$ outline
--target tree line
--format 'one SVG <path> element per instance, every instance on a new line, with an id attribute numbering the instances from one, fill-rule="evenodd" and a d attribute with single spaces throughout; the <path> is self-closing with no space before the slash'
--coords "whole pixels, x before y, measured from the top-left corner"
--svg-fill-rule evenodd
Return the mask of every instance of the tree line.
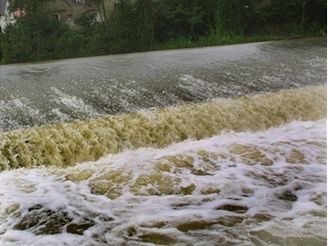
<path id="1" fill-rule="evenodd" d="M 295 34 L 301 35 L 308 33 L 312 35 L 326 34 L 326 20 L 327 2 L 323 0 L 120 0 L 116 1 L 114 9 L 108 14 L 104 9 L 103 0 L 88 0 L 90 4 L 94 4 L 99 11 L 103 11 L 103 18 L 101 22 L 95 21 L 95 16 L 91 14 L 84 14 L 74 20 L 80 28 L 74 29 L 56 19 L 49 9 L 45 7 L 49 0 L 12 0 L 11 5 L 12 10 L 19 7 L 26 11 L 26 15 L 18 18 L 14 24 L 7 26 L 5 32 L 1 34 L 0 47 L 1 63 L 15 63 L 74 57 L 110 54 L 144 51 L 165 48 L 174 48 L 207 45 L 212 45 L 237 41 L 250 40 L 249 38 L 255 36 L 261 37 L 288 36 Z"/>

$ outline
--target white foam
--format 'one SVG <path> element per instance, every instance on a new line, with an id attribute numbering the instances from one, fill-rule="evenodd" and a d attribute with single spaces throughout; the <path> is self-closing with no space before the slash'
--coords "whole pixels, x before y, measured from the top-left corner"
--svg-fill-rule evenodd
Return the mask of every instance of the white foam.
<path id="1" fill-rule="evenodd" d="M 213 98 L 221 92 L 226 92 L 230 90 L 223 84 L 218 87 L 216 83 L 206 81 L 187 74 L 180 77 L 178 83 L 178 87 L 182 89 L 184 93 L 188 93 L 194 97 L 198 99 L 209 98 Z"/>
<path id="2" fill-rule="evenodd" d="M 38 109 L 34 108 L 26 98 L 16 98 L 5 101 L 0 99 L 0 132 L 5 131 L 11 130 L 19 128 L 23 126 L 27 127 L 28 126 L 32 126 L 36 122 L 43 122 L 44 120 Z"/>
<path id="3" fill-rule="evenodd" d="M 250 245 L 256 241 L 271 245 L 269 241 L 279 244 L 297 245 L 299 241 L 311 243 L 324 244 L 326 237 L 326 148 L 326 120 L 314 122 L 295 122 L 262 132 L 227 133 L 200 141 L 187 141 L 161 149 L 145 148 L 108 156 L 96 162 L 83 163 L 69 169 L 53 169 L 49 168 L 12 170 L 0 173 L 0 245 L 51 245 L 55 242 L 60 245 L 121 245 L 150 245 L 146 243 L 164 240 L 182 244 L 212 245 L 222 242 Z M 65 212 L 75 221 L 93 220 L 95 225 L 85 230 L 82 236 L 64 232 L 52 235 L 33 235 L 37 228 L 22 231 L 12 228 L 37 204 L 52 211 Z M 195 188 L 191 193 L 149 194 L 138 195 L 132 189 L 138 177 L 158 171 L 155 164 L 169 156 L 187 156 L 193 159 L 193 168 L 178 168 L 161 173 L 182 180 L 176 184 L 176 190 L 194 184 Z M 130 175 L 128 180 L 118 184 L 123 186 L 121 195 L 114 199 L 92 193 L 92 181 L 99 180 L 107 181 L 105 173 L 119 171 L 118 175 Z M 250 146 L 263 153 L 273 163 L 267 164 L 251 156 L 244 156 L 242 151 L 232 149 L 237 146 Z M 67 179 L 67 174 L 76 173 L 84 170 L 91 170 L 93 174 L 79 181 L 72 182 Z M 212 169 L 207 168 L 207 164 L 199 153 L 200 149 L 210 153 L 221 153 L 217 158 L 209 158 Z M 248 207 L 243 211 L 230 211 L 217 208 L 226 205 Z M 206 222 L 201 229 L 187 229 L 191 221 Z M 233 223 L 233 218 L 227 218 L 234 226 L 225 225 L 222 219 L 233 215 L 238 222 Z M 202 169 L 209 172 L 201 175 L 191 172 L 192 169 Z M 220 191 L 204 193 L 204 189 L 216 188 Z M 138 189 L 154 188 L 154 182 Z M 14 204 L 20 205 L 11 213 L 7 213 Z"/>
<path id="4" fill-rule="evenodd" d="M 74 113 L 81 114 L 85 115 L 89 117 L 95 117 L 99 116 L 99 114 L 91 105 L 87 105 L 82 99 L 76 96 L 72 96 L 67 94 L 63 92 L 57 88 L 53 87 L 50 88 L 50 89 L 56 97 L 52 100 L 58 104 L 64 106 L 70 110 L 68 111 L 73 111 Z"/>

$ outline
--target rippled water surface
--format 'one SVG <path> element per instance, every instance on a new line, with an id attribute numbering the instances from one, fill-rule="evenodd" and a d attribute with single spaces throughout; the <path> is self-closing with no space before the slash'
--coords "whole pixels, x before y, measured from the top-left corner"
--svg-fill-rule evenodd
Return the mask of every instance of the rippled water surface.
<path id="1" fill-rule="evenodd" d="M 326 69 L 326 41 L 321 39 L 285 41 L 191 49 L 153 52 L 66 60 L 37 64 L 0 66 L 0 131 L 4 131 L 43 124 L 95 117 L 114 113 L 134 111 L 143 108 L 181 104 L 186 101 L 202 101 L 218 97 L 229 97 L 267 91 L 273 91 L 307 85 L 316 85 L 325 83 Z"/>
<path id="2" fill-rule="evenodd" d="M 322 246 L 327 245 L 326 111 L 327 90 L 326 83 L 326 41 L 321 39 L 308 39 L 192 49 L 75 59 L 36 64 L 0 66 L 0 245 L 9 246 L 78 245 L 85 246 L 112 245 L 116 246 L 185 245 L 251 245 Z"/>

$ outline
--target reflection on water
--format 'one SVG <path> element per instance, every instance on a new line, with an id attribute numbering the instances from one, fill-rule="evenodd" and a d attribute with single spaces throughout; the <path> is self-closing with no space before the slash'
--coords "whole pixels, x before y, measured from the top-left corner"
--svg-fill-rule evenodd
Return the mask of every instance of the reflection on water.
<path id="1" fill-rule="evenodd" d="M 201 101 L 217 97 L 229 97 L 264 91 L 275 91 L 280 89 L 325 83 L 326 71 L 326 41 L 319 39 L 300 40 L 238 45 L 193 49 L 154 52 L 64 60 L 46 63 L 23 65 L 0 66 L 0 131 L 4 131 L 43 124 L 95 117 L 102 115 L 133 111 L 141 108 L 174 105 L 187 101 Z"/>

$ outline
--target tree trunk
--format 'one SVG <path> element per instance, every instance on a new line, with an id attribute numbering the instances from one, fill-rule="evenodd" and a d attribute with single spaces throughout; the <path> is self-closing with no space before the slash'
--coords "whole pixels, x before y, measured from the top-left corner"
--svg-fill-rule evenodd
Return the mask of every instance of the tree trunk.
<path id="1" fill-rule="evenodd" d="M 107 14 L 105 5 L 104 0 L 101 0 L 100 2 L 102 11 L 103 13 L 102 12 L 103 16 L 103 20 L 106 21 L 107 21 Z"/>

